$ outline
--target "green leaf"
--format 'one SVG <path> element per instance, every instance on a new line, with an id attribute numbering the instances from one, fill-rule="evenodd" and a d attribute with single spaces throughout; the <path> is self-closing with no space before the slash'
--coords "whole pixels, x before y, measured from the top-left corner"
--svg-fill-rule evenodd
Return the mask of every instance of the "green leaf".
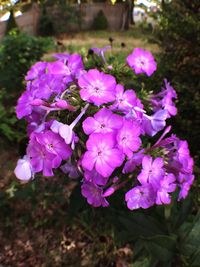
<path id="1" fill-rule="evenodd" d="M 190 266 L 192 267 L 196 267 L 200 266 L 200 248 L 199 248 L 192 257 L 191 261 L 190 265 L 191 264 Z"/>
<path id="2" fill-rule="evenodd" d="M 188 257 L 191 257 L 197 253 L 198 258 L 199 257 L 197 251 L 200 250 L 200 212 L 196 217 L 194 222 L 190 224 L 186 223 L 188 224 L 182 226 L 186 226 L 181 228 L 181 232 L 182 236 L 181 235 L 181 240 L 180 244 L 181 244 L 180 250 L 182 254 Z M 186 230 L 187 228 L 187 234 L 185 234 Z M 194 261 L 193 259 L 190 260 Z M 196 263 L 196 260 L 195 261 Z"/>
<path id="3" fill-rule="evenodd" d="M 162 227 L 155 219 L 148 215 L 146 215 L 142 213 L 134 212 L 136 213 L 127 214 L 121 213 L 119 217 L 119 221 L 121 225 L 122 232 L 127 232 L 127 236 L 129 240 L 136 240 L 141 237 L 148 237 L 156 235 L 161 235 L 165 233 L 165 232 L 162 228 Z"/>
<path id="4" fill-rule="evenodd" d="M 158 235 L 156 236 L 155 236 L 148 238 L 145 239 L 145 246 L 153 258 L 155 258 L 161 261 L 170 261 L 173 257 L 175 255 L 176 249 L 176 241 L 177 237 L 176 236 Z"/>

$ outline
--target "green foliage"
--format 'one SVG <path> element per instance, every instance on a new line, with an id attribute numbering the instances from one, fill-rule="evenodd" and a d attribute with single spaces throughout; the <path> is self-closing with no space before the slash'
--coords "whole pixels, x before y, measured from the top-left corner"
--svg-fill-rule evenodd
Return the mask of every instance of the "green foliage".
<path id="1" fill-rule="evenodd" d="M 13 142 L 15 141 L 19 142 L 20 139 L 24 137 L 25 130 L 24 128 L 25 126 L 23 122 L 18 122 L 17 118 L 16 117 L 14 107 L 8 104 L 5 104 L 6 94 L 6 93 L 5 89 L 1 89 L 0 92 L 0 132 L 1 140 L 0 145 L 2 145 L 5 141 L 6 140 Z"/>
<path id="2" fill-rule="evenodd" d="M 9 139 L 7 140 L 12 141 L 15 137 L 15 132 L 13 131 L 13 127 L 14 127 L 17 120 L 14 114 L 14 111 L 10 106 L 7 110 L 5 107 L 3 103 L 3 99 L 5 96 L 5 92 L 6 91 L 2 90 L 0 92 L 0 135 L 4 138 Z"/>
<path id="3" fill-rule="evenodd" d="M 106 16 L 105 16 L 103 11 L 101 9 L 97 14 L 95 18 L 94 19 L 92 27 L 95 30 L 106 30 L 108 27 L 108 22 Z"/>
<path id="4" fill-rule="evenodd" d="M 35 37 L 29 36 L 23 33 L 18 33 L 14 31 L 7 35 L 3 40 L 0 46 L 0 87 L 6 89 L 9 99 L 14 96 L 14 97 L 19 96 L 23 88 L 22 83 L 25 75 L 32 64 L 39 60 L 42 56 L 52 45 L 52 39 L 37 38 Z"/>
<path id="5" fill-rule="evenodd" d="M 45 52 L 52 46 L 52 39 L 37 38 L 35 37 L 29 36 L 23 33 L 19 33 L 14 30 L 9 33 L 3 40 L 0 46 L 0 86 L 1 90 L 0 97 L 0 132 L 4 139 L 11 141 L 18 141 L 25 133 L 25 129 L 23 123 L 16 122 L 16 117 L 14 109 L 17 99 L 20 95 L 23 89 L 23 83 L 24 77 L 31 65 L 40 59 Z"/>
<path id="6" fill-rule="evenodd" d="M 177 106 L 178 106 L 178 116 L 174 119 L 174 124 L 177 134 L 187 139 L 190 143 L 193 154 L 200 156 L 200 142 L 199 144 L 200 128 L 199 126 L 200 122 L 200 82 L 199 78 L 200 74 L 200 45 L 199 47 L 200 39 L 200 22 L 199 18 L 200 2 L 197 0 L 192 1 L 188 0 L 175 0 L 163 5 L 163 12 L 161 13 L 160 28 L 157 37 L 163 50 L 161 57 L 160 64 L 162 67 L 162 72 L 160 76 L 164 74 L 171 81 L 178 93 L 179 99 Z"/>

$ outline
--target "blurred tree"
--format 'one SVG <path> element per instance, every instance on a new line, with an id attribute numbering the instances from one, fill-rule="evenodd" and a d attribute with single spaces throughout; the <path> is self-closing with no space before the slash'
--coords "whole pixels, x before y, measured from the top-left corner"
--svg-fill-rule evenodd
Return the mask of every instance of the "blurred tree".
<path id="1" fill-rule="evenodd" d="M 166 77 L 170 79 L 175 84 L 177 84 L 176 88 L 180 97 L 178 104 L 179 111 L 179 115 L 175 121 L 175 125 L 177 129 L 177 134 L 188 139 L 194 154 L 198 154 L 200 157 L 200 145 L 199 141 L 200 131 L 200 80 L 199 81 L 200 73 L 200 14 L 200 0 L 176 0 L 168 1 L 166 0 L 162 2 L 162 8 L 160 24 L 160 30 L 157 37 L 158 37 L 163 52 L 161 56 L 161 63 L 164 67 L 163 72 L 165 72 Z"/>

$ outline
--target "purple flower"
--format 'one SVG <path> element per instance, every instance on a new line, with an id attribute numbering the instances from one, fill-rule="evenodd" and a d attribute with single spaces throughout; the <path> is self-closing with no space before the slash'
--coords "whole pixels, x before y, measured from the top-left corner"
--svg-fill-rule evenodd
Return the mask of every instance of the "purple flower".
<path id="1" fill-rule="evenodd" d="M 39 143 L 44 146 L 47 152 L 54 154 L 61 158 L 61 160 L 66 160 L 71 156 L 72 152 L 71 148 L 69 147 L 59 135 L 49 130 L 47 131 L 35 134 L 35 136 L 38 142 Z"/>
<path id="2" fill-rule="evenodd" d="M 17 104 L 16 109 L 17 118 L 20 119 L 31 114 L 33 109 L 32 105 L 31 104 L 31 103 L 34 99 L 34 95 L 29 91 L 25 91 L 20 97 L 18 100 Z"/>
<path id="3" fill-rule="evenodd" d="M 143 109 L 143 106 L 139 99 L 137 97 L 134 90 L 131 89 L 129 90 L 124 91 L 124 89 L 123 85 L 119 84 L 116 87 L 116 99 L 114 103 L 111 107 L 114 110 L 118 110 L 122 111 L 126 113 L 133 109 L 133 108 L 138 107 L 142 109 Z"/>
<path id="4" fill-rule="evenodd" d="M 165 173 L 164 168 L 163 170 L 164 163 L 163 159 L 159 157 L 157 157 L 154 161 L 153 158 L 151 156 L 147 155 L 148 156 L 144 156 L 142 162 L 142 170 L 140 174 L 139 174 L 137 178 L 140 183 L 144 185 L 145 184 L 149 183 L 153 185 L 154 189 L 158 187 L 158 184 L 160 180 L 164 177 Z"/>
<path id="5" fill-rule="evenodd" d="M 190 153 L 187 142 L 179 139 L 179 138 L 173 135 L 172 136 L 163 140 L 159 142 L 156 146 L 157 147 L 161 146 L 162 147 L 166 150 L 168 157 L 168 162 L 166 166 L 168 172 L 173 172 L 176 176 L 181 172 L 187 174 L 192 174 L 193 170 L 194 161 L 190 155 Z"/>
<path id="6" fill-rule="evenodd" d="M 62 63 L 66 64 L 70 56 L 70 54 L 66 53 L 56 53 L 55 55 L 54 53 L 54 58 L 59 59 L 57 60 L 64 62 Z"/>
<path id="7" fill-rule="evenodd" d="M 98 173 L 94 168 L 92 171 L 86 170 L 84 172 L 84 177 L 86 181 L 89 181 L 97 185 L 104 186 L 105 186 L 108 180 L 108 177 L 104 177 Z"/>
<path id="8" fill-rule="evenodd" d="M 66 83 L 63 80 L 63 76 L 61 75 L 56 75 L 49 73 L 43 75 L 32 83 L 32 87 L 34 91 L 35 98 L 40 98 L 48 100 L 53 94 L 56 95 L 60 94 L 64 91 L 66 87 Z"/>
<path id="9" fill-rule="evenodd" d="M 177 95 L 174 89 L 170 85 L 167 81 L 166 79 L 164 80 L 165 86 L 160 93 L 151 96 L 150 101 L 153 107 L 154 111 L 156 111 L 162 108 L 168 112 L 168 117 L 175 116 L 177 113 L 177 109 L 173 101 L 173 99 L 177 99 Z"/>
<path id="10" fill-rule="evenodd" d="M 65 53 L 59 53 L 54 55 L 55 59 L 56 58 L 67 67 L 64 68 L 68 69 L 68 75 L 71 75 L 72 79 L 78 79 L 81 73 L 84 69 L 83 60 L 82 62 L 82 57 L 78 54 L 72 54 L 72 55 Z"/>
<path id="11" fill-rule="evenodd" d="M 134 171 L 136 167 L 142 164 L 142 160 L 144 156 L 144 150 L 142 150 L 136 153 L 133 153 L 133 154 L 130 159 L 127 160 L 122 171 L 124 173 L 129 173 Z"/>
<path id="12" fill-rule="evenodd" d="M 81 89 L 80 91 L 80 95 L 83 100 L 88 102 L 93 103 L 98 106 L 111 102 L 115 100 L 115 95 L 116 81 L 114 77 L 108 74 L 106 74 L 95 69 L 92 69 L 87 72 L 81 75 L 78 80 L 78 83 Z"/>
<path id="13" fill-rule="evenodd" d="M 158 132 L 163 129 L 166 125 L 166 120 L 168 116 L 168 112 L 165 110 L 158 110 L 156 113 L 151 116 L 147 116 L 145 113 L 143 117 L 144 118 L 142 123 L 142 127 L 145 133 L 151 136 L 153 136 Z"/>
<path id="14" fill-rule="evenodd" d="M 140 208 L 146 209 L 154 205 L 155 203 L 155 193 L 151 185 L 149 184 L 144 184 L 146 185 L 138 186 L 137 186 L 128 191 L 125 196 L 125 199 L 127 203 L 127 207 L 131 210 L 137 209 Z"/>
<path id="15" fill-rule="evenodd" d="M 170 173 L 165 176 L 160 181 L 159 187 L 157 191 L 156 204 L 159 205 L 166 204 L 170 204 L 171 200 L 170 194 L 168 193 L 174 192 L 176 188 L 176 179 L 174 175 Z"/>
<path id="16" fill-rule="evenodd" d="M 60 167 L 60 168 L 64 173 L 68 175 L 69 178 L 75 179 L 79 177 L 80 175 L 80 173 L 78 169 L 77 164 L 73 164 L 72 165 L 71 160 L 68 160 L 65 164 Z"/>
<path id="17" fill-rule="evenodd" d="M 134 151 L 138 150 L 141 144 L 141 139 L 139 138 L 140 132 L 140 126 L 137 122 L 130 120 L 125 119 L 123 123 L 123 124 L 122 128 L 118 131 L 117 136 L 118 147 L 122 150 L 124 154 L 128 156 L 130 158 L 132 155 Z"/>
<path id="18" fill-rule="evenodd" d="M 121 128 L 123 121 L 122 117 L 114 113 L 106 108 L 102 108 L 93 116 L 95 117 L 89 117 L 84 120 L 82 125 L 83 127 L 83 129 L 86 134 L 97 133 L 106 133 L 113 132 L 120 128 Z"/>
<path id="19" fill-rule="evenodd" d="M 94 167 L 98 173 L 104 177 L 108 177 L 111 175 L 115 168 L 120 166 L 123 162 L 124 158 L 123 154 L 120 150 L 116 148 L 116 143 L 115 136 L 111 133 L 103 134 L 97 133 L 95 133 L 90 135 L 88 140 L 86 144 L 87 149 L 88 149 L 83 156 L 82 161 L 82 166 L 86 169 L 91 171 Z"/>
<path id="20" fill-rule="evenodd" d="M 193 172 L 193 168 L 194 162 L 190 155 L 190 151 L 189 150 L 187 141 L 178 140 L 177 145 L 176 143 L 177 151 L 177 152 L 175 160 L 177 160 L 180 164 L 181 162 L 182 167 L 181 171 L 186 173 L 191 174 Z"/>
<path id="21" fill-rule="evenodd" d="M 24 181 L 29 181 L 32 177 L 33 175 L 31 165 L 27 157 L 28 156 L 24 156 L 24 158 L 23 159 L 19 159 L 17 163 L 17 165 L 14 171 L 15 175 L 19 180 Z"/>
<path id="22" fill-rule="evenodd" d="M 66 144 L 69 144 L 73 142 L 75 135 L 74 131 L 73 133 L 73 128 L 69 125 L 61 123 L 55 120 L 52 124 L 51 129 L 54 133 L 58 133 L 64 140 Z"/>
<path id="23" fill-rule="evenodd" d="M 69 67 L 64 64 L 64 63 L 60 61 L 56 61 L 54 62 L 49 62 L 47 66 L 47 72 L 48 74 L 57 75 L 66 76 L 70 76 L 71 74 Z"/>
<path id="24" fill-rule="evenodd" d="M 69 69 L 71 73 L 72 78 L 78 79 L 82 73 L 84 69 L 83 60 L 82 62 L 82 57 L 78 54 L 74 54 L 70 55 L 70 56 L 68 60 L 68 64 L 67 64 Z"/>
<path id="25" fill-rule="evenodd" d="M 135 48 L 131 54 L 127 57 L 127 62 L 130 67 L 133 68 L 136 74 L 145 73 L 148 75 L 146 76 L 151 76 L 155 71 L 157 69 L 157 65 L 152 55 L 149 51 L 144 50 L 140 48 Z"/>
<path id="26" fill-rule="evenodd" d="M 103 192 L 101 188 L 94 184 L 90 182 L 84 182 L 81 187 L 81 191 L 83 196 L 88 199 L 87 200 L 88 204 L 89 204 L 95 207 L 99 207 L 101 206 L 105 207 L 109 206 L 109 204 L 103 196 L 102 197 Z"/>
<path id="27" fill-rule="evenodd" d="M 194 175 L 190 174 L 186 174 L 180 173 L 178 177 L 178 179 L 180 190 L 178 198 L 178 200 L 185 199 L 188 194 L 189 191 L 191 186 L 193 183 L 194 179 Z"/>
<path id="28" fill-rule="evenodd" d="M 46 62 L 38 62 L 34 64 L 28 72 L 25 78 L 25 80 L 33 80 L 37 78 L 43 74 L 45 74 L 46 70 L 47 64 Z"/>
<path id="29" fill-rule="evenodd" d="M 37 142 L 36 138 L 31 138 L 31 139 L 27 148 L 27 155 L 29 159 L 33 172 L 36 173 L 42 171 L 44 176 L 53 176 L 54 174 L 52 170 L 54 168 L 58 168 L 60 164 L 62 159 L 55 154 L 48 152 L 44 146 Z"/>
<path id="30" fill-rule="evenodd" d="M 104 52 L 105 52 L 110 49 L 111 49 L 111 46 L 106 46 L 102 48 L 92 48 L 93 52 L 102 58 L 103 62 L 106 63 L 106 58 L 105 60 Z"/>

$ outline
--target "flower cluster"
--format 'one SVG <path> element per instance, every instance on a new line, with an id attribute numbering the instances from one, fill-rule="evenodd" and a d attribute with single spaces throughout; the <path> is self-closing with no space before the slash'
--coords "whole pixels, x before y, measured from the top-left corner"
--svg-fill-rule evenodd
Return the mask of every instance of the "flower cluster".
<path id="1" fill-rule="evenodd" d="M 145 209 L 154 205 L 171 204 L 171 194 L 176 191 L 179 200 L 186 197 L 194 179 L 193 170 L 193 160 L 190 155 L 187 142 L 172 134 L 169 138 L 165 136 L 171 131 L 171 126 L 166 126 L 167 120 L 171 117 L 176 115 L 177 111 L 174 101 L 177 97 L 176 93 L 168 81 L 164 79 L 164 85 L 160 92 L 155 94 L 149 94 L 148 101 L 148 107 L 144 105 L 143 99 L 139 99 L 134 89 L 128 88 L 123 84 L 118 83 L 114 76 L 97 68 L 86 70 L 80 55 L 76 54 L 55 54 L 56 62 L 38 62 L 30 69 L 26 76 L 26 90 L 18 100 L 16 111 L 18 119 L 25 118 L 28 124 L 27 129 L 29 141 L 24 158 L 19 160 L 15 169 L 15 176 L 22 181 L 28 181 L 34 178 L 36 173 L 42 172 L 43 176 L 53 176 L 56 169 L 60 169 L 72 179 L 80 178 L 82 195 L 86 198 L 88 203 L 96 207 L 109 205 L 108 198 L 118 190 L 124 190 L 127 207 L 131 210 L 141 208 Z M 136 75 L 140 74 L 150 76 L 156 71 L 156 63 L 151 53 L 137 47 L 127 58 L 127 63 L 134 71 Z M 95 48 L 94 51 L 101 57 L 105 58 L 104 49 Z M 164 130 L 156 142 L 152 144 L 151 137 Z M 105 59 L 103 64 L 109 70 Z M 152 110 L 151 115 L 146 111 Z"/>

